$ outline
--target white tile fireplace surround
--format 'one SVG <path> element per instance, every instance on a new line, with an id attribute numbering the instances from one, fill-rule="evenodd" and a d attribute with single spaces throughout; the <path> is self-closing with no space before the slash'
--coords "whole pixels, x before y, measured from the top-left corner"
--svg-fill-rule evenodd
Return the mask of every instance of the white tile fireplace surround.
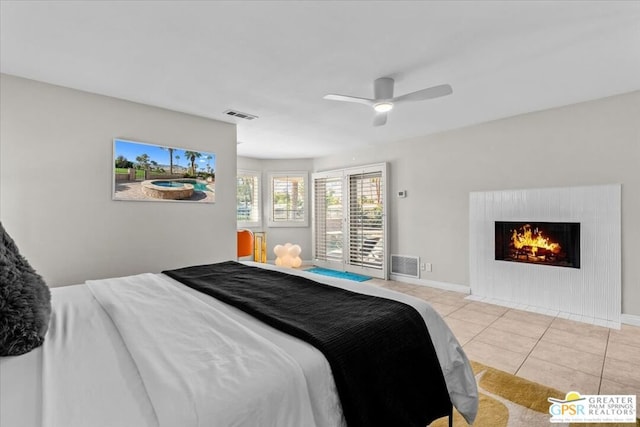
<path id="1" fill-rule="evenodd" d="M 470 299 L 485 301 L 553 315 L 608 327 L 619 328 L 621 315 L 621 185 L 602 185 L 578 187 L 513 190 L 470 193 Z M 542 222 L 580 222 L 580 269 L 495 260 L 494 242 L 495 236 L 495 221 Z"/>

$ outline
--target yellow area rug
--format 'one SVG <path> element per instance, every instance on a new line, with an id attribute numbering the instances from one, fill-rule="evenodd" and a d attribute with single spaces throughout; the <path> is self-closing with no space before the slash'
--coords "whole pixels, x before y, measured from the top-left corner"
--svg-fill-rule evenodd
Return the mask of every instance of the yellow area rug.
<path id="1" fill-rule="evenodd" d="M 565 392 L 541 385 L 482 364 L 471 361 L 480 393 L 478 414 L 473 427 L 511 427 L 568 426 L 568 424 L 551 424 L 549 412 L 550 403 L 546 400 L 550 397 L 561 400 L 565 398 Z M 598 423 L 589 423 L 587 424 L 570 424 L 573 427 L 627 427 L 634 426 L 634 424 Z M 458 412 L 454 411 L 453 427 L 468 427 L 469 425 Z M 448 427 L 448 418 L 442 418 L 433 422 L 429 427 Z M 640 419 L 635 423 L 635 427 L 640 427 Z"/>

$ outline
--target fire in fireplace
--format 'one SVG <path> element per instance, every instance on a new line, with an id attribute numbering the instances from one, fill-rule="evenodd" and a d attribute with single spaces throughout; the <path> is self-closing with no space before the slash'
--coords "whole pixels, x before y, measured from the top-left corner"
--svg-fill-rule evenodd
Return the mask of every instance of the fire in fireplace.
<path id="1" fill-rule="evenodd" d="M 575 268 L 580 268 L 580 223 L 554 222 L 517 222 L 495 221 L 495 256 L 496 260 Z"/>

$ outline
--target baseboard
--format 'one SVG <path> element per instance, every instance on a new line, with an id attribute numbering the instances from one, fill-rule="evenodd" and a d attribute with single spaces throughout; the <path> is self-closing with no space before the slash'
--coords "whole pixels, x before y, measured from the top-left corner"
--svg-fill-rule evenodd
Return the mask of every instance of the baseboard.
<path id="1" fill-rule="evenodd" d="M 624 314 L 621 314 L 621 323 L 634 326 L 639 326 L 640 328 L 640 316 L 636 315 L 626 314 L 622 313 Z"/>
<path id="2" fill-rule="evenodd" d="M 429 280 L 420 279 L 401 275 L 390 274 L 389 279 L 395 281 L 424 286 L 442 289 L 452 291 L 468 294 L 470 293 L 470 287 L 468 286 L 456 284 L 445 282 L 441 282 Z"/>

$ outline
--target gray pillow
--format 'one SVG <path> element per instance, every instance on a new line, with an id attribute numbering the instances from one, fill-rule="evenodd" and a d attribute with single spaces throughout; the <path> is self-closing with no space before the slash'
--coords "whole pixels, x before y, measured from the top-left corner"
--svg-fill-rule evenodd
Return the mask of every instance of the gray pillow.
<path id="1" fill-rule="evenodd" d="M 42 344 L 48 328 L 51 312 L 50 291 L 41 276 L 37 274 L 24 257 L 20 255 L 19 250 L 0 222 L 0 356 L 13 356 L 26 353 Z"/>

